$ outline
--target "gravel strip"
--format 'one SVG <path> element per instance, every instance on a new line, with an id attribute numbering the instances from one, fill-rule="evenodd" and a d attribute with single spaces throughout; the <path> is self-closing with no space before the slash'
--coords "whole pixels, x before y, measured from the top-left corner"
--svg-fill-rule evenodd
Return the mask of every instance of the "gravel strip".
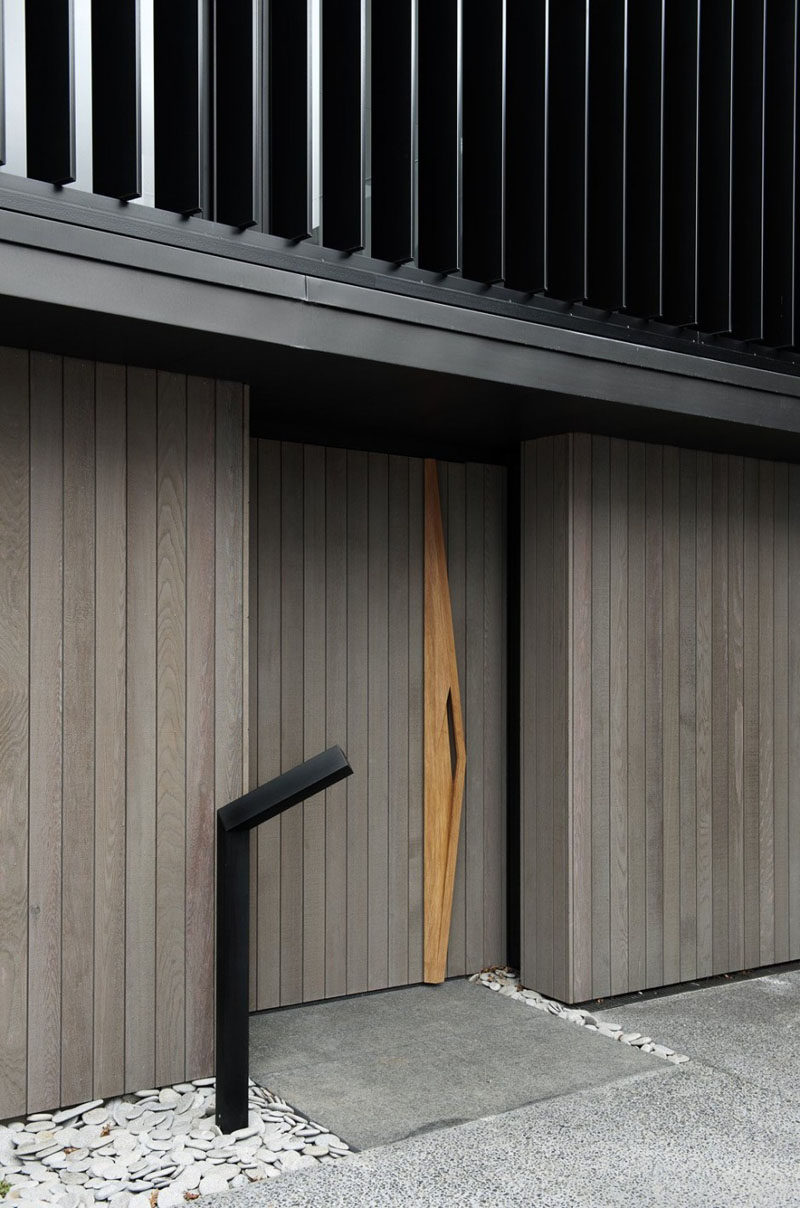
<path id="1" fill-rule="evenodd" d="M 248 1186 L 286 1172 L 334 1163 L 349 1152 L 347 1144 L 318 1124 L 307 1119 L 269 1091 L 250 1082 L 248 1127 L 224 1135 L 214 1122 L 215 1096 L 213 1077 L 156 1089 L 144 1089 L 126 1097 L 88 1102 L 53 1113 L 40 1113 L 0 1126 L 0 1183 L 10 1185 L 1 1204 L 56 1205 L 60 1208 L 90 1208 L 97 1203 L 113 1208 L 181 1208 L 205 1195 Z"/>
<path id="2" fill-rule="evenodd" d="M 603 1018 L 599 1019 L 588 1010 L 568 1007 L 533 990 L 522 988 L 517 971 L 507 966 L 490 968 L 472 976 L 469 980 L 482 984 L 504 996 L 523 1002 L 532 1007 L 547 1012 L 560 1019 L 576 1024 L 610 1039 L 662 1058 L 673 1064 L 685 1064 L 690 1058 L 654 1041 L 651 1037 L 632 1030 L 625 1030 L 621 1025 Z"/>

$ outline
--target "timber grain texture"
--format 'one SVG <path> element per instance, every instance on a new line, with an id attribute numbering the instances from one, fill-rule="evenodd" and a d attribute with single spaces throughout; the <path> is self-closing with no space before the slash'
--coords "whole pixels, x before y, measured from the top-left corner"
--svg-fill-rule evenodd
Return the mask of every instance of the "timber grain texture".
<path id="1" fill-rule="evenodd" d="M 332 743 L 342 745 L 355 772 L 347 781 L 256 831 L 252 950 L 256 977 L 252 1000 L 259 1009 L 418 982 L 423 980 L 423 729 L 424 487 L 422 459 L 259 439 L 252 443 L 251 565 L 253 569 L 251 691 L 258 706 L 251 716 L 251 775 L 259 784 Z M 441 498 L 467 745 L 466 786 L 454 891 L 447 975 L 463 974 L 505 960 L 505 471 L 498 467 L 440 462 Z"/>
<path id="2" fill-rule="evenodd" d="M 214 811 L 242 791 L 246 728 L 244 653 L 247 559 L 243 505 L 246 496 L 247 404 L 243 386 L 18 350 L 0 349 L 0 1043 L 0 1119 L 213 1072 Z"/>
<path id="3" fill-rule="evenodd" d="M 522 976 L 524 983 L 565 1001 L 581 1001 L 799 958 L 800 947 L 800 637 L 800 466 L 581 434 L 532 440 L 524 448 L 522 506 Z"/>

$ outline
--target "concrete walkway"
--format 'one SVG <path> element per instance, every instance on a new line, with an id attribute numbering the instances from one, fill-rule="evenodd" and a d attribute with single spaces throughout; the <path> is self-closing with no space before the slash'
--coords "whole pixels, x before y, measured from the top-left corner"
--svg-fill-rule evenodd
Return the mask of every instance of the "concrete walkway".
<path id="1" fill-rule="evenodd" d="M 630 1206 L 659 1205 L 676 1208 L 795 1205 L 800 1201 L 800 971 L 631 1004 L 602 1012 L 609 1018 L 691 1055 L 691 1063 L 677 1067 L 633 1051 L 634 1065 L 623 1071 L 615 1066 L 622 1046 L 475 986 L 468 992 L 483 995 L 489 1020 L 481 1035 L 487 1042 L 498 1030 L 516 1032 L 520 1015 L 542 1021 L 565 1066 L 585 1067 L 587 1078 L 575 1084 L 570 1073 L 560 1090 L 556 1080 L 531 1104 L 371 1149 L 335 1166 L 283 1177 L 206 1201 L 208 1208 L 325 1208 L 329 1206 L 368 1208 L 441 1208 L 446 1205 Z M 483 1067 L 469 1079 L 475 1048 L 465 1050 L 451 1073 L 461 1088 L 481 1082 Z M 525 1057 L 517 1047 L 516 1068 L 508 1069 L 509 1083 L 526 1075 Z M 602 1079 L 595 1061 L 608 1062 L 608 1079 Z M 535 1063 L 548 1060 L 537 1043 Z M 322 1116 L 321 1121 L 336 1130 L 335 1122 Z"/>

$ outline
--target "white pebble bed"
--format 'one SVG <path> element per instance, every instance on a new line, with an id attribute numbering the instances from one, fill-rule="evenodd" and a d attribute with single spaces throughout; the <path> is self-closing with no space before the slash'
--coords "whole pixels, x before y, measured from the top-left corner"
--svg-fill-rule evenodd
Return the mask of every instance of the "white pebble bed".
<path id="1" fill-rule="evenodd" d="M 675 1064 L 687 1063 L 690 1058 L 654 1041 L 651 1037 L 624 1028 L 619 1024 L 595 1017 L 590 1011 L 580 1008 L 570 1008 L 533 990 L 523 988 L 518 979 L 518 972 L 508 967 L 493 967 L 473 976 L 468 980 L 482 984 L 504 996 L 523 1002 L 529 1006 L 545 1011 L 562 1020 L 576 1024 L 607 1038 L 655 1055 Z"/>
<path id="2" fill-rule="evenodd" d="M 97 1203 L 113 1208 L 181 1208 L 203 1196 L 249 1185 L 290 1171 L 336 1161 L 348 1153 L 348 1145 L 319 1125 L 308 1120 L 270 1092 L 250 1082 L 248 1127 L 223 1135 L 214 1122 L 214 1078 L 157 1089 L 146 1089 L 124 1097 L 94 1101 L 52 1113 L 39 1113 L 0 1126 L 0 1200 L 1 1204 L 56 1205 L 60 1208 L 89 1208 Z M 2 1184 L 10 1185 L 3 1199 Z"/>

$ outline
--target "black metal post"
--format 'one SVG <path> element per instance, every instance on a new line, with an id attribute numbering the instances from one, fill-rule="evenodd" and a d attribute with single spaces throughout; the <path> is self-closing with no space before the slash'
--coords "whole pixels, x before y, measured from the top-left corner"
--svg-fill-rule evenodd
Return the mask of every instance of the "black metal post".
<path id="1" fill-rule="evenodd" d="M 228 1133 L 248 1125 L 248 1077 L 249 1021 L 248 985 L 249 975 L 249 893 L 250 889 L 249 830 L 226 830 L 218 814 L 217 823 L 217 966 L 216 989 L 216 1121 L 222 1131 Z"/>
<path id="2" fill-rule="evenodd" d="M 337 745 L 219 809 L 217 813 L 217 925 L 216 948 L 216 1123 L 225 1134 L 246 1127 L 248 1122 L 249 988 L 249 831 L 353 773 L 342 750 Z"/>

